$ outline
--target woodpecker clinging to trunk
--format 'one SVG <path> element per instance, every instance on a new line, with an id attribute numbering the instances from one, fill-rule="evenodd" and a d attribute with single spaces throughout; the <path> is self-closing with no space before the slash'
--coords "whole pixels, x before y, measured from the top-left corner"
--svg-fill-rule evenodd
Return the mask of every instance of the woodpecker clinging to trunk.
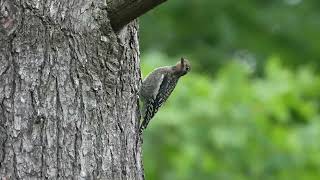
<path id="1" fill-rule="evenodd" d="M 177 64 L 173 66 L 167 66 L 158 68 L 153 71 L 143 80 L 142 85 L 140 91 L 140 97 L 143 103 L 142 114 L 143 119 L 140 128 L 141 133 L 147 126 L 150 121 L 161 106 L 168 98 L 174 89 L 179 79 L 179 78 L 183 76 L 189 72 L 191 68 L 187 59 L 181 58 L 181 60 L 177 62 Z"/>

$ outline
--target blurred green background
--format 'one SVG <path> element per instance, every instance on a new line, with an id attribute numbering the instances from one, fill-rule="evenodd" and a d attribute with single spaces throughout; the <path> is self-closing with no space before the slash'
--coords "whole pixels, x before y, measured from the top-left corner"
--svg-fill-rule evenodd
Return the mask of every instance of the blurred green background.
<path id="1" fill-rule="evenodd" d="M 244 0 L 240 1 L 232 0 L 170 0 L 140 18 L 140 38 L 142 69 L 144 77 L 156 67 L 173 64 L 182 56 L 190 60 L 193 70 L 181 79 L 177 87 L 167 102 L 156 115 L 144 134 L 144 160 L 146 179 L 151 180 L 248 180 L 320 180 L 320 37 L 320 0 Z"/>

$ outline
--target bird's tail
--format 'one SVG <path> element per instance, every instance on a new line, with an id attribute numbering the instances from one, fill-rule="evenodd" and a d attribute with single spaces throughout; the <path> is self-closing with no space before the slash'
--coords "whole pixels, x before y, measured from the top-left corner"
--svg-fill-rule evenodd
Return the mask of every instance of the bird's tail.
<path id="1" fill-rule="evenodd" d="M 149 100 L 151 101 L 146 102 L 143 106 L 142 114 L 143 120 L 140 126 L 140 132 L 141 132 L 145 129 L 146 129 L 150 121 L 154 116 L 157 111 L 157 107 L 155 110 L 153 103 L 154 103 L 153 100 Z"/>

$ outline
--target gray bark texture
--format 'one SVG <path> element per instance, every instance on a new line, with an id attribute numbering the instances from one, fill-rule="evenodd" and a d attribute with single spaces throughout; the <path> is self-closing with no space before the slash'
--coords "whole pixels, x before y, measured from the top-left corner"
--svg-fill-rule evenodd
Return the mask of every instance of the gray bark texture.
<path id="1" fill-rule="evenodd" d="M 111 27 L 107 11 L 108 5 L 105 0 L 0 0 L 0 179 L 92 179 L 125 180 L 144 179 L 141 151 L 141 146 L 138 133 L 139 117 L 139 111 L 137 93 L 141 82 L 140 77 L 138 35 L 137 24 L 135 20 L 116 33 Z"/>

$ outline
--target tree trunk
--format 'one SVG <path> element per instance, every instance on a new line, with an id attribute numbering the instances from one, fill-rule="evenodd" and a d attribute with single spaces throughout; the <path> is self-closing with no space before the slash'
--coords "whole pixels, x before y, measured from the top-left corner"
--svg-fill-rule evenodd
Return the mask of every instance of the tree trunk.
<path id="1" fill-rule="evenodd" d="M 126 179 L 143 179 L 143 169 L 141 161 L 141 146 L 138 133 L 139 115 L 137 93 L 140 85 L 139 53 L 137 24 L 134 20 L 116 34 L 111 27 L 105 0 L 0 0 L 0 134 L 0 179 L 107 179 L 111 180 Z"/>

